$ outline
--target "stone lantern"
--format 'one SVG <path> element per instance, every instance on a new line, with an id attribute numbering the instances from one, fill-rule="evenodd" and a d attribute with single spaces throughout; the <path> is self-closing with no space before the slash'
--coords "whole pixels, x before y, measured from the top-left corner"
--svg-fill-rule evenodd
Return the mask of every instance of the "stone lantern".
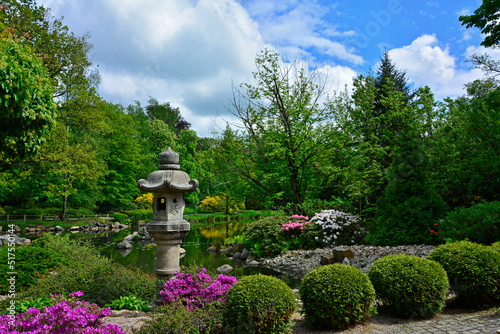
<path id="1" fill-rule="evenodd" d="M 156 256 L 156 264 L 155 273 L 160 282 L 167 280 L 173 276 L 175 272 L 180 270 L 179 261 L 180 244 L 190 229 L 190 223 L 183 219 L 183 215 L 185 204 L 183 197 L 183 192 L 194 192 L 198 187 L 198 181 L 195 179 L 191 179 L 187 173 L 180 170 L 179 161 L 179 155 L 168 147 L 167 151 L 160 153 L 159 158 L 160 163 L 159 170 L 151 173 L 146 180 L 142 179 L 137 182 L 140 189 L 145 192 L 151 192 L 154 194 L 152 206 L 154 215 L 153 220 L 147 223 L 146 229 L 149 234 L 155 241 L 157 245 Z"/>

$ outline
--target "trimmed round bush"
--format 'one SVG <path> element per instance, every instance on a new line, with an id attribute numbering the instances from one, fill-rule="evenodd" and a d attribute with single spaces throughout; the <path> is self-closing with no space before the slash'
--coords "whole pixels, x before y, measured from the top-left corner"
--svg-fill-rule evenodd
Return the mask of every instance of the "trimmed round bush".
<path id="1" fill-rule="evenodd" d="M 478 244 L 467 241 L 461 241 L 439 246 L 433 252 L 429 254 L 428 259 L 436 261 L 442 265 L 447 272 L 451 288 L 457 295 L 457 302 L 468 306 L 477 307 L 481 307 L 500 301 L 500 254 L 491 247 Z"/>
<path id="2" fill-rule="evenodd" d="M 423 259 L 416 256 L 402 255 L 389 255 L 379 259 L 375 262 L 370 270 L 368 275 L 376 291 L 377 298 L 381 300 L 385 309 L 396 316 L 403 317 L 408 317 L 412 316 L 422 318 L 428 318 L 440 313 L 444 307 L 449 288 L 448 277 L 443 267 L 437 262 L 427 259 Z"/>
<path id="3" fill-rule="evenodd" d="M 310 272 L 304 277 L 300 286 L 300 294 L 303 304 L 303 312 L 305 316 L 306 325 L 313 329 L 326 329 L 345 328 L 352 324 L 358 323 L 366 320 L 373 310 L 372 304 L 375 299 L 375 290 L 367 275 L 358 269 L 347 265 L 339 264 L 334 264 L 320 267 Z"/>
<path id="4" fill-rule="evenodd" d="M 500 241 L 498 242 L 496 242 L 491 245 L 492 248 L 496 251 L 500 253 Z"/>
<path id="5" fill-rule="evenodd" d="M 239 280 L 228 292 L 226 298 L 226 303 L 223 315 L 223 321 L 229 332 L 234 333 L 291 333 L 291 329 L 290 318 L 296 307 L 295 297 L 291 289 L 282 281 L 276 278 L 259 274 L 257 275 L 246 276 Z"/>

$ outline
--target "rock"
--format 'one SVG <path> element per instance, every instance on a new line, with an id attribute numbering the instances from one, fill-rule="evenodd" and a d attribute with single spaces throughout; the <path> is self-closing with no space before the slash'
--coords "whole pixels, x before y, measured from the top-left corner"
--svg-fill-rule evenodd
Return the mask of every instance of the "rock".
<path id="1" fill-rule="evenodd" d="M 346 256 L 342 262 L 342 264 L 349 265 L 351 265 L 350 261 Z"/>
<path id="2" fill-rule="evenodd" d="M 186 254 L 186 250 L 183 248 L 179 248 L 179 258 L 183 258 Z"/>
<path id="3" fill-rule="evenodd" d="M 211 246 L 206 250 L 211 253 L 216 253 L 217 251 L 217 246 L 213 245 Z"/>
<path id="4" fill-rule="evenodd" d="M 254 260 L 246 263 L 248 264 L 246 265 L 251 266 L 259 266 L 259 262 L 258 262 Z"/>
<path id="5" fill-rule="evenodd" d="M 56 232 L 62 232 L 63 230 L 63 228 L 57 225 L 52 229 Z"/>
<path id="6" fill-rule="evenodd" d="M 244 248 L 242 249 L 244 250 L 242 250 L 240 258 L 243 260 L 246 260 L 250 253 L 250 251 L 248 249 Z"/>
<path id="7" fill-rule="evenodd" d="M 323 254 L 325 255 L 321 255 L 320 260 L 320 265 L 322 266 L 332 264 L 337 262 L 337 261 L 333 254 Z"/>
<path id="8" fill-rule="evenodd" d="M 45 231 L 48 229 L 44 226 L 38 226 L 38 230 L 41 231 Z"/>
<path id="9" fill-rule="evenodd" d="M 72 231 L 76 231 L 80 230 L 80 226 L 73 226 L 69 229 Z"/>
<path id="10" fill-rule="evenodd" d="M 123 240 L 123 241 L 117 244 L 117 248 L 122 249 L 128 249 L 133 248 L 133 245 L 126 239 Z"/>
<path id="11" fill-rule="evenodd" d="M 143 312 L 136 311 L 122 310 L 113 310 L 113 315 L 102 319 L 102 322 L 104 325 L 109 324 L 114 324 L 119 326 L 122 331 L 126 334 L 135 334 L 139 333 L 141 328 L 145 322 L 151 319 L 149 315 Z"/>
<path id="12" fill-rule="evenodd" d="M 234 270 L 235 269 L 231 266 L 227 264 L 225 264 L 221 266 L 216 269 L 219 272 L 223 274 L 228 273 Z"/>
<path id="13" fill-rule="evenodd" d="M 145 227 L 141 227 L 143 228 L 139 229 L 138 234 L 142 236 L 145 236 L 149 237 L 149 235 Z"/>
<path id="14" fill-rule="evenodd" d="M 249 254 L 246 259 L 246 263 L 248 264 L 253 261 L 257 260 L 257 258 L 253 253 L 249 253 Z"/>
<path id="15" fill-rule="evenodd" d="M 332 253 L 336 260 L 336 262 L 343 262 L 344 258 L 348 258 L 349 260 L 355 257 L 351 249 L 344 247 L 337 247 L 333 249 Z"/>
<path id="16" fill-rule="evenodd" d="M 233 259 L 238 260 L 242 259 L 241 258 L 241 252 L 237 252 L 233 254 Z"/>

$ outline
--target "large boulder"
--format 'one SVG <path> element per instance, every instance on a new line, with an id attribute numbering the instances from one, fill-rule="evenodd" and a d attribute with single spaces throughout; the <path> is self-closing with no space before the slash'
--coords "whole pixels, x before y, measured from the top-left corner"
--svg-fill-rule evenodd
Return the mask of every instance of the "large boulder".
<path id="1" fill-rule="evenodd" d="M 128 241 L 130 240 L 124 239 L 123 241 L 117 244 L 117 248 L 122 249 L 129 249 L 133 248 L 133 245 Z"/>

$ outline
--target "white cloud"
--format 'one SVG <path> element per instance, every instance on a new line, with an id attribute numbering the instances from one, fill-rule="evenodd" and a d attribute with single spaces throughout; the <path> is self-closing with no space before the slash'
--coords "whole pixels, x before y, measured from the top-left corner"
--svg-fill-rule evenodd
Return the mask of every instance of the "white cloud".
<path id="1" fill-rule="evenodd" d="M 403 47 L 390 50 L 388 53 L 399 69 L 406 70 L 410 81 L 414 83 L 418 87 L 429 86 L 437 98 L 454 97 L 464 94 L 463 88 L 465 84 L 483 76 L 479 70 L 472 70 L 468 68 L 460 68 L 457 64 L 457 59 L 451 55 L 448 47 L 441 47 L 437 38 L 435 35 L 422 35 L 416 39 L 409 45 Z"/>

